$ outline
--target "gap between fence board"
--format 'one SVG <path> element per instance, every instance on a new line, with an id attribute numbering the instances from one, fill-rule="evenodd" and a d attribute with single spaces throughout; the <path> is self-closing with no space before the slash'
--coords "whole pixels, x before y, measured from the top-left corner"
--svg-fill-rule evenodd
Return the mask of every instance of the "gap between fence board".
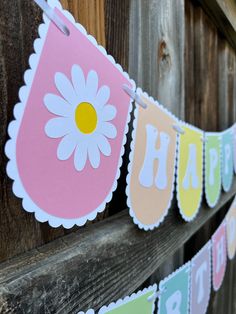
<path id="1" fill-rule="evenodd" d="M 216 26 L 224 35 L 227 39 L 234 49 L 236 49 L 236 24 L 235 20 L 236 10 L 236 5 L 235 1 L 231 0 L 197 0 L 209 16 Z"/>

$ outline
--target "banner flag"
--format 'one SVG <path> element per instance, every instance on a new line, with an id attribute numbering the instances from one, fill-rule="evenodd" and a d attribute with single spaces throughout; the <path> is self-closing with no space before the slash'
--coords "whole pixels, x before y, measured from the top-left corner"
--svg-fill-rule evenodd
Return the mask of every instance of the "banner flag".
<path id="1" fill-rule="evenodd" d="M 205 190 L 206 198 L 207 202 L 210 207 L 214 207 L 217 203 L 219 199 L 221 190 L 221 133 L 211 133 L 207 132 L 205 135 Z"/>
<path id="2" fill-rule="evenodd" d="M 222 164 L 221 168 L 222 172 L 222 185 L 225 192 L 229 191 L 231 187 L 233 179 L 233 172 L 234 174 L 233 165 L 233 128 L 229 128 L 229 129 L 223 132 L 222 133 L 222 145 L 221 143 L 222 151 Z"/>
<path id="3" fill-rule="evenodd" d="M 138 88 L 137 94 L 147 106 L 145 110 L 137 105 L 135 112 L 133 136 L 133 140 L 131 145 L 130 162 L 128 167 L 127 186 L 126 192 L 127 196 L 127 201 L 130 213 L 135 223 L 142 229 L 148 230 L 158 226 L 163 220 L 167 213 L 170 206 L 173 195 L 175 175 L 177 136 L 177 132 L 173 129 L 173 125 L 177 122 L 176 118 L 156 101 Z"/>
<path id="4" fill-rule="evenodd" d="M 66 228 L 85 224 L 87 220 L 94 220 L 97 214 L 105 209 L 105 204 L 111 200 L 113 192 L 116 188 L 120 170 L 130 115 L 132 107 L 130 98 L 123 89 L 124 84 L 135 91 L 135 84 L 115 61 L 112 57 L 108 56 L 104 48 L 98 45 L 95 39 L 87 34 L 84 28 L 74 20 L 73 16 L 63 9 L 59 1 L 49 0 L 48 3 L 57 13 L 70 32 L 69 36 L 62 34 L 51 20 L 44 16 L 44 23 L 39 26 L 39 37 L 34 44 L 36 54 L 31 55 L 29 60 L 31 68 L 24 75 L 26 85 L 20 89 L 19 94 L 21 102 L 14 107 L 15 120 L 9 125 L 9 134 L 11 138 L 6 145 L 6 153 L 10 160 L 7 167 L 7 173 L 14 181 L 13 190 L 16 195 L 23 199 L 23 206 L 27 212 L 34 212 L 37 220 L 41 222 L 48 221 L 51 226 L 56 227 L 62 225 Z"/>
<path id="5" fill-rule="evenodd" d="M 160 294 L 158 305 L 158 314 L 171 314 L 169 313 L 177 314 L 182 313 L 180 314 L 185 314 L 189 313 L 189 300 L 190 278 L 190 273 L 191 269 L 190 266 L 190 262 L 187 263 L 160 282 L 159 288 Z"/>
<path id="6" fill-rule="evenodd" d="M 226 224 L 225 219 L 218 228 L 212 237 L 212 248 L 213 270 L 213 287 L 215 291 L 218 291 L 223 281 L 225 273 L 227 261 L 226 244 Z"/>
<path id="7" fill-rule="evenodd" d="M 155 304 L 155 296 L 157 288 L 156 284 L 154 284 L 154 285 L 144 289 L 144 290 L 138 292 L 117 301 L 116 303 L 112 303 L 108 306 L 104 306 L 99 310 L 98 314 L 129 314 L 133 313 L 138 314 L 154 314 Z"/>
<path id="8" fill-rule="evenodd" d="M 190 305 L 190 314 L 200 314 L 198 313 L 204 314 L 206 313 L 210 297 L 211 289 L 211 241 L 209 241 L 194 257 L 191 262 L 191 287 L 190 292 L 191 290 Z"/>
<path id="9" fill-rule="evenodd" d="M 231 260 L 235 257 L 236 249 L 236 197 L 235 197 L 226 216 L 226 224 L 227 242 L 227 250 L 229 259 Z"/>
<path id="10" fill-rule="evenodd" d="M 184 220 L 189 221 L 193 220 L 196 216 L 199 210 L 202 198 L 203 180 L 203 138 L 204 134 L 201 130 L 182 122 L 181 127 L 185 133 L 179 136 L 179 142 L 178 152 L 177 173 L 177 194 L 178 206 L 181 214 Z"/>
<path id="11" fill-rule="evenodd" d="M 234 172 L 236 175 L 236 122 L 233 127 L 233 152 L 234 168 Z"/>

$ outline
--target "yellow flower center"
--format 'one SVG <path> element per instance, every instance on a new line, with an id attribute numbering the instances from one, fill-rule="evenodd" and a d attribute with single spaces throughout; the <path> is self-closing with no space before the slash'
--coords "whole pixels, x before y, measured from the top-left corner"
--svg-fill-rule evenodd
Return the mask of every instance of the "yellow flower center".
<path id="1" fill-rule="evenodd" d="M 77 107 L 75 111 L 75 119 L 76 125 L 81 132 L 87 134 L 93 133 L 96 128 L 97 124 L 97 120 L 98 120 L 96 111 L 93 106 L 93 105 L 87 102 L 81 102 Z"/>

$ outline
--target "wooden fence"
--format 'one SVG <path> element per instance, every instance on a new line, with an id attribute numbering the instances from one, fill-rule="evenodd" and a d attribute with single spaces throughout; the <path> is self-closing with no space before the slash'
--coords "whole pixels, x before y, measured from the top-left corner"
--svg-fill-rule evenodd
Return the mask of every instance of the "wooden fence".
<path id="1" fill-rule="evenodd" d="M 208 240 L 221 221 L 236 190 L 236 179 L 229 193 L 223 193 L 218 205 L 212 210 L 207 207 L 204 199 L 199 216 L 191 223 L 184 223 L 178 213 L 175 199 L 163 225 L 151 232 L 140 231 L 132 222 L 127 210 L 125 192 L 130 136 L 127 145 L 117 190 L 104 213 L 100 214 L 94 223 L 89 223 L 84 227 L 67 231 L 62 228 L 54 229 L 45 224 L 38 223 L 33 216 L 22 210 L 21 201 L 12 194 L 12 182 L 6 175 L 5 169 L 7 160 L 4 154 L 4 145 L 7 139 L 7 126 L 13 117 L 13 106 L 18 100 L 18 89 L 23 83 L 23 73 L 28 67 L 28 58 L 33 50 L 33 41 L 37 35 L 37 28 L 41 21 L 41 12 L 32 0 L 0 0 L 0 220 L 0 313 L 76 313 L 80 310 L 86 310 L 90 307 L 97 309 L 103 305 L 129 294 L 142 287 L 160 280 L 191 258 Z M 177 116 L 207 131 L 220 131 L 231 125 L 236 117 L 236 3 L 232 0 L 203 0 L 199 1 L 181 0 L 61 0 L 62 3 L 115 58 L 138 84 L 151 95 L 155 97 Z M 236 313 L 236 261 L 229 261 L 223 285 L 219 292 L 212 294 L 208 313 L 231 314 Z"/>

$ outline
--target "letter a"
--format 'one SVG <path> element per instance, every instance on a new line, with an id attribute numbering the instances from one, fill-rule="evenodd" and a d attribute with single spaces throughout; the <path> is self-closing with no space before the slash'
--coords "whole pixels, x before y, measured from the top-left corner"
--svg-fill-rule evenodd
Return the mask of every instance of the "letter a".
<path id="1" fill-rule="evenodd" d="M 167 157 L 168 149 L 170 138 L 168 134 L 160 131 L 160 147 L 157 151 L 156 147 L 156 143 L 158 136 L 158 130 L 152 125 L 148 124 L 146 127 L 146 139 L 147 137 L 146 145 L 146 149 L 145 156 L 142 168 L 139 175 L 139 181 L 141 185 L 148 188 L 152 186 L 154 182 L 154 162 L 157 158 L 158 162 L 158 166 L 157 173 L 155 179 L 155 184 L 158 189 L 163 190 L 167 187 Z"/>
<path id="2" fill-rule="evenodd" d="M 192 187 L 196 189 L 198 188 L 198 184 L 197 167 L 197 154 L 196 145 L 194 144 L 189 144 L 189 154 L 187 167 L 184 179 L 182 184 L 184 189 L 189 189 L 190 185 L 190 177 L 192 180 Z"/>
<path id="3" fill-rule="evenodd" d="M 178 290 L 168 298 L 166 302 L 166 313 L 169 314 L 181 314 L 180 309 L 182 300 L 182 296 L 181 291 Z"/>

